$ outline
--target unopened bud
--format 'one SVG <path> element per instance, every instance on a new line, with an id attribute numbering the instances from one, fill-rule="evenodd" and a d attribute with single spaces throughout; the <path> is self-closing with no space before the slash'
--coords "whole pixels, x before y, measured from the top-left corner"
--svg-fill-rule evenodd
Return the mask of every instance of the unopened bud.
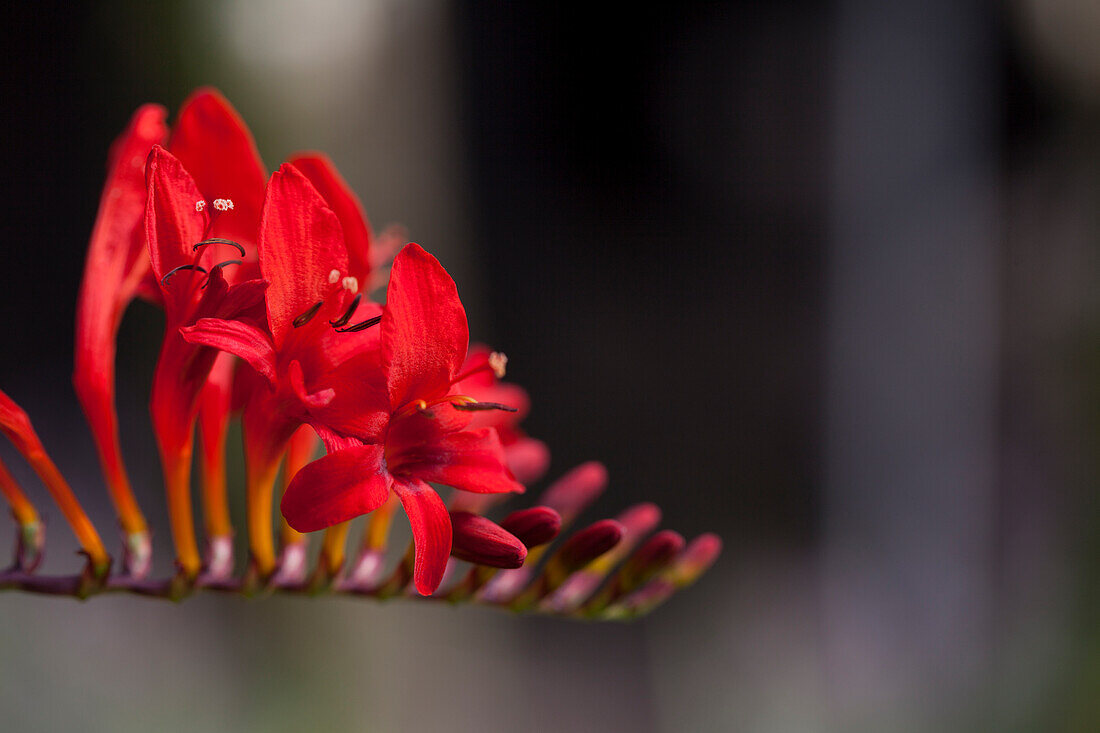
<path id="1" fill-rule="evenodd" d="M 655 528 L 660 521 L 662 516 L 660 508 L 655 504 L 646 502 L 632 506 L 620 513 L 617 519 L 624 527 L 628 536 L 636 542 Z"/>
<path id="2" fill-rule="evenodd" d="M 522 566 L 527 554 L 527 549 L 519 539 L 487 518 L 465 512 L 451 512 L 451 520 L 453 537 L 451 555 L 456 558 L 480 565 L 502 568 L 517 568 Z"/>
<path id="3" fill-rule="evenodd" d="M 676 585 L 682 587 L 692 583 L 715 562 L 722 549 L 722 541 L 716 534 L 708 533 L 694 539 L 676 559 L 670 571 L 671 578 Z"/>
<path id="4" fill-rule="evenodd" d="M 672 530 L 662 530 L 651 537 L 637 550 L 628 562 L 628 568 L 640 583 L 661 570 L 683 550 L 686 543 L 685 539 L 679 533 Z"/>
<path id="5" fill-rule="evenodd" d="M 669 530 L 662 530 L 651 537 L 622 565 L 608 584 L 584 605 L 584 614 L 590 616 L 601 614 L 611 604 L 640 588 L 666 569 L 669 565 L 684 548 L 685 541 L 679 533 Z M 673 588 L 672 582 L 663 579 L 657 584 L 661 588 Z M 575 578 L 584 577 L 584 573 L 579 573 L 570 578 L 570 584 Z M 658 593 L 658 588 L 653 588 L 653 593 Z"/>
<path id="6" fill-rule="evenodd" d="M 577 532 L 565 542 L 554 558 L 564 572 L 568 573 L 580 568 L 615 547 L 622 538 L 626 530 L 620 522 L 610 519 L 604 519 L 596 522 Z"/>
<path id="7" fill-rule="evenodd" d="M 644 503 L 629 507 L 616 518 L 623 528 L 623 534 L 614 547 L 596 557 L 581 570 L 574 572 L 546 602 L 548 607 L 563 613 L 574 609 L 589 599 L 624 557 L 661 521 L 661 511 L 654 503 Z"/>
<path id="8" fill-rule="evenodd" d="M 606 468 L 598 461 L 590 461 L 576 467 L 557 480 L 543 494 L 539 502 L 558 511 L 562 517 L 563 525 L 571 523 L 586 507 L 600 495 L 607 485 L 608 477 Z"/>
<path id="9" fill-rule="evenodd" d="M 555 510 L 545 506 L 536 506 L 528 509 L 520 510 L 512 513 L 501 522 L 501 527 L 517 537 L 528 549 L 547 544 L 557 536 L 561 528 L 561 517 Z"/>
<path id="10" fill-rule="evenodd" d="M 550 455 L 548 447 L 540 440 L 524 437 L 505 447 L 505 459 L 508 467 L 512 472 L 518 482 L 525 485 L 529 485 L 539 480 L 545 474 L 550 462 Z"/>

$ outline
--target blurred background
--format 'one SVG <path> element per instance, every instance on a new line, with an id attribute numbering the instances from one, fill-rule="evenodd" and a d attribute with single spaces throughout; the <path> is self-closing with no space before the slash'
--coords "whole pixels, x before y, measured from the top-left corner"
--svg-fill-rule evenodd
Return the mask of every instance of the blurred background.
<path id="1" fill-rule="evenodd" d="M 0 385 L 31 413 L 41 436 L 103 530 L 114 525 L 87 430 L 70 385 L 73 308 L 109 145 L 138 104 L 157 100 L 174 112 L 194 86 L 217 85 L 247 120 L 270 169 L 296 149 L 326 150 L 359 193 L 376 228 L 399 221 L 455 275 L 476 337 L 509 353 L 509 378 L 528 387 L 536 406 L 525 426 L 553 449 L 552 477 L 589 458 L 607 463 L 612 485 L 588 520 L 648 499 L 664 507 L 665 525 L 688 535 L 718 531 L 727 550 L 700 583 L 637 624 L 588 624 L 395 602 L 197 597 L 177 606 L 123 596 L 79 602 L 13 593 L 0 595 L 0 719 L 8 730 L 747 731 L 1091 731 L 1100 729 L 1100 519 L 1096 489 L 1100 468 L 1100 9 L 1088 0 L 790 0 L 666 4 L 651 10 L 426 0 L 201 1 L 187 2 L 34 3 L 6 8 L 0 49 L 4 287 L 0 287 Z M 169 572 L 168 532 L 146 402 L 162 322 L 155 309 L 135 303 L 121 328 L 120 407 L 128 465 L 159 541 L 158 571 Z M 68 533 L 54 510 L 47 571 L 71 572 L 77 565 Z M 48 497 L 6 443 L 0 454 L 44 508 Z M 0 522 L 0 548 L 13 542 L 12 528 Z"/>

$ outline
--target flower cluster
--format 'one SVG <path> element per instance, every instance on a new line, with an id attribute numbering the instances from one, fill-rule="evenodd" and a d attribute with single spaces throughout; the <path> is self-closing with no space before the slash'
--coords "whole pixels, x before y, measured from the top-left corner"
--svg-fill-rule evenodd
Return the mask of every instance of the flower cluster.
<path id="1" fill-rule="evenodd" d="M 500 499 L 540 480 L 549 465 L 549 450 L 519 427 L 530 405 L 525 390 L 504 380 L 507 357 L 471 343 L 466 315 L 454 282 L 435 257 L 413 242 L 398 248 L 399 231 L 373 235 L 358 200 L 326 156 L 312 152 L 294 156 L 268 177 L 247 128 L 220 93 L 206 89 L 188 99 L 170 131 L 160 106 L 141 107 L 111 151 L 108 177 L 90 244 L 77 308 L 74 384 L 89 424 L 125 540 L 121 571 L 114 574 L 102 541 L 38 439 L 25 412 L 0 391 L 0 428 L 43 479 L 90 560 L 80 577 L 43 577 L 35 572 L 45 543 L 39 514 L 1 463 L 0 486 L 20 529 L 14 568 L 0 575 L 0 588 L 83 594 L 117 589 L 178 598 L 196 589 L 332 591 L 382 596 L 411 593 L 575 616 L 623 617 L 648 610 L 700 575 L 716 559 L 721 543 L 711 534 L 689 543 L 673 531 L 654 532 L 661 516 L 656 506 L 643 504 L 579 530 L 552 549 L 550 544 L 601 492 L 608 478 L 600 463 L 583 464 L 550 485 L 536 505 L 493 521 L 487 517 Z M 149 531 L 125 469 L 115 404 L 115 343 L 122 315 L 136 297 L 163 308 L 165 331 L 154 373 L 149 409 L 162 467 L 178 573 L 166 581 L 147 580 L 152 552 Z M 226 472 L 226 426 L 239 410 L 244 444 L 248 569 L 236 578 Z M 399 505 L 408 519 L 414 541 L 394 569 L 388 569 L 389 526 Z M 192 514 L 191 475 L 197 429 L 206 551 L 201 551 Z M 350 521 L 367 515 L 361 548 L 352 563 L 345 563 Z M 309 569 L 308 533 L 325 530 L 316 567 Z M 278 495 L 283 525 L 277 540 L 273 522 Z M 434 486 L 454 488 L 448 505 Z"/>

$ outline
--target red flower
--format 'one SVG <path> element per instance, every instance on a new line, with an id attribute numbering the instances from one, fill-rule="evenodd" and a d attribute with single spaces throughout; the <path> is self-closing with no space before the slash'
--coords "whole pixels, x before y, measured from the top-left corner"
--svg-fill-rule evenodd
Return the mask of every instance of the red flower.
<path id="1" fill-rule="evenodd" d="M 115 343 L 122 314 L 136 294 L 161 305 L 162 293 L 151 273 L 144 221 L 146 198 L 145 164 L 153 145 L 163 142 L 168 133 L 161 106 L 145 105 L 136 112 L 129 126 L 112 148 L 106 182 L 90 244 L 77 309 L 74 384 L 94 437 L 109 490 L 127 538 L 127 566 L 139 576 L 148 568 L 149 551 L 145 520 L 132 495 L 119 444 L 115 398 Z M 227 101 L 213 89 L 199 89 L 182 106 L 168 147 L 190 173 L 208 206 L 219 198 L 233 202 L 234 216 L 221 219 L 210 234 L 253 244 L 263 196 L 265 174 L 249 132 Z M 212 401 L 206 409 L 222 409 L 224 402 Z M 223 422 L 225 416 L 211 415 L 211 423 Z"/>
<path id="2" fill-rule="evenodd" d="M 259 268 L 268 285 L 265 299 L 266 319 L 205 319 L 182 330 L 182 338 L 193 344 L 211 346 L 235 354 L 249 363 L 260 378 L 252 378 L 243 417 L 250 509 L 249 519 L 253 558 L 263 576 L 274 570 L 274 550 L 270 527 L 271 496 L 282 453 L 294 432 L 305 422 L 333 441 L 338 435 L 375 433 L 382 417 L 382 409 L 363 413 L 365 374 L 379 370 L 378 331 L 356 326 L 380 313 L 380 306 L 362 301 L 355 272 L 368 276 L 367 255 L 358 252 L 354 271 L 344 232 L 352 232 L 357 247 L 370 246 L 363 215 L 327 160 L 312 156 L 310 169 L 325 182 L 329 195 L 347 205 L 338 208 L 344 216 L 336 215 L 314 185 L 294 166 L 286 163 L 269 181 L 259 234 Z"/>
<path id="3" fill-rule="evenodd" d="M 146 234 L 153 270 L 161 290 L 165 311 L 165 335 L 154 375 L 151 402 L 153 424 L 163 467 L 179 564 L 188 576 L 196 574 L 201 564 L 195 543 L 189 489 L 194 425 L 199 405 L 198 400 L 218 351 L 185 342 L 178 329 L 204 317 L 233 318 L 259 308 L 265 284 L 258 278 L 230 284 L 224 268 L 244 265 L 241 259 L 226 259 L 226 250 L 245 248 L 218 235 L 230 234 L 247 242 L 252 235 L 240 223 L 229 223 L 237 212 L 232 189 L 216 199 L 207 200 L 193 178 L 178 159 L 159 146 L 154 146 L 147 165 Z M 230 176 L 229 187 L 242 184 Z M 234 273 L 228 276 L 239 280 L 240 274 Z M 247 217 L 249 208 L 241 207 Z"/>
<path id="4" fill-rule="evenodd" d="M 468 345 L 468 322 L 453 281 L 437 261 L 417 245 L 409 243 L 395 259 L 380 327 L 382 371 L 360 373 L 357 377 L 371 388 L 360 392 L 359 409 L 381 420 L 364 431 L 350 431 L 352 442 L 303 468 L 289 485 L 282 501 L 282 512 L 290 525 L 300 531 L 312 531 L 337 524 L 380 507 L 394 490 L 410 519 L 416 551 L 414 579 L 418 591 L 427 596 L 439 586 L 451 550 L 452 528 L 445 504 L 427 482 L 433 482 L 476 493 L 523 492 L 505 464 L 504 451 L 494 428 L 468 429 L 475 410 L 500 407 L 479 402 L 456 391 Z"/>
<path id="5" fill-rule="evenodd" d="M 149 271 L 149 260 L 144 244 L 145 162 L 152 145 L 163 142 L 167 134 L 164 109 L 157 105 L 145 105 L 137 110 L 126 129 L 112 147 L 108 164 L 108 173 L 86 259 L 83 280 L 77 300 L 73 384 L 91 428 L 108 487 L 124 531 L 132 542 L 146 535 L 146 522 L 134 498 L 121 454 L 115 398 L 115 356 L 117 331 L 126 307 L 141 290 Z"/>

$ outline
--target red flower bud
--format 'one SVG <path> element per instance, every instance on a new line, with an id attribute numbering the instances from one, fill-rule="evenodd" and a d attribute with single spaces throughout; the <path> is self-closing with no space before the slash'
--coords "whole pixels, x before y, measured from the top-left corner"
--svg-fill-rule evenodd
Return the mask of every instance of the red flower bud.
<path id="1" fill-rule="evenodd" d="M 606 486 L 608 479 L 607 470 L 600 462 L 590 461 L 574 468 L 555 482 L 544 492 L 539 502 L 554 509 L 560 513 L 564 524 L 568 524 L 602 493 Z"/>
<path id="2" fill-rule="evenodd" d="M 693 582 L 715 562 L 722 549 L 722 541 L 718 536 L 712 533 L 707 533 L 694 539 L 680 555 L 676 560 L 672 568 L 672 576 L 675 583 L 679 586 L 685 586 Z"/>
<path id="3" fill-rule="evenodd" d="M 519 539 L 487 518 L 465 512 L 452 512 L 450 515 L 453 535 L 452 540 L 451 555 L 459 559 L 486 566 L 502 568 L 517 568 L 522 566 L 527 554 L 527 549 Z"/>
<path id="4" fill-rule="evenodd" d="M 641 579 L 647 578 L 664 567 L 683 550 L 686 542 L 682 535 L 672 530 L 662 530 L 651 537 L 638 549 L 629 561 L 630 570 Z"/>
<path id="5" fill-rule="evenodd" d="M 560 531 L 562 522 L 561 517 L 555 510 L 545 506 L 536 506 L 528 509 L 513 512 L 501 522 L 501 527 L 516 536 L 529 549 L 548 543 L 556 537 Z"/>
<path id="6" fill-rule="evenodd" d="M 659 523 L 661 519 L 661 511 L 658 506 L 652 503 L 641 503 L 624 510 L 616 519 L 623 524 L 627 534 L 633 542 L 637 542 L 645 535 L 653 530 Z"/>
<path id="7" fill-rule="evenodd" d="M 580 568 L 611 549 L 621 540 L 627 529 L 619 522 L 610 518 L 596 522 L 577 532 L 564 543 L 555 558 L 564 572 L 569 573 Z"/>

